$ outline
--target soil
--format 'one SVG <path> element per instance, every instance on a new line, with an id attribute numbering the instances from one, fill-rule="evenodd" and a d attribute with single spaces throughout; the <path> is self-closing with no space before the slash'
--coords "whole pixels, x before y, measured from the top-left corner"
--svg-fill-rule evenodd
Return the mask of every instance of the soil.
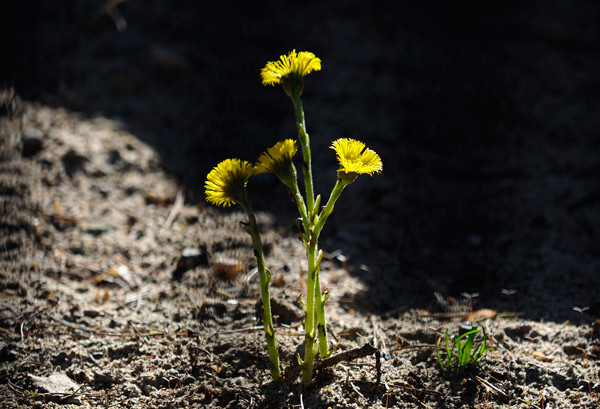
<path id="1" fill-rule="evenodd" d="M 253 408 L 595 408 L 600 406 L 600 154 L 599 3 L 592 1 L 472 2 L 400 2 L 392 7 L 385 1 L 279 2 L 95 1 L 24 1 L 6 6 L 2 53 L 0 101 L 0 407 Z M 344 192 L 323 234 L 322 282 L 330 295 L 326 311 L 334 354 L 343 354 L 369 344 L 379 351 L 319 369 L 314 387 L 302 388 L 295 355 L 303 350 L 302 311 L 298 299 L 305 291 L 306 264 L 292 204 L 286 192 L 270 174 L 253 178 L 248 186 L 265 242 L 266 264 L 273 273 L 271 293 L 285 381 L 271 382 L 260 318 L 260 298 L 252 246 L 239 209 L 219 209 L 205 204 L 202 185 L 210 168 L 229 156 L 254 161 L 264 149 L 295 134 L 292 109 L 281 89 L 261 86 L 260 67 L 293 48 L 312 51 L 323 60 L 323 70 L 307 77 L 303 99 L 312 140 L 316 189 L 325 196 L 335 181 L 336 161 L 328 146 L 338 137 L 358 138 L 382 155 L 384 173 L 359 179 Z M 446 333 L 457 334 L 474 326 L 485 327 L 492 350 L 465 371 L 442 370 L 436 356 L 436 341 Z"/>

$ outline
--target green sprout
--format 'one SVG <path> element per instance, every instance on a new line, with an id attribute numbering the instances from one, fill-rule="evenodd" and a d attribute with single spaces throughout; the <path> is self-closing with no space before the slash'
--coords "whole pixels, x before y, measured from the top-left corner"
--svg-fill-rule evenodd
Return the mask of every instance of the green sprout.
<path id="1" fill-rule="evenodd" d="M 436 345 L 436 352 L 438 360 L 442 369 L 447 370 L 451 368 L 455 368 L 460 371 L 477 362 L 484 354 L 493 348 L 487 348 L 487 334 L 484 326 L 481 330 L 473 326 L 471 330 L 457 337 L 453 337 L 451 342 L 447 328 L 445 334 L 445 345 L 446 355 L 444 360 L 440 353 L 440 345 L 442 337 L 438 338 Z M 482 340 L 479 344 L 475 345 L 475 338 L 482 331 Z"/>
<path id="2" fill-rule="evenodd" d="M 382 172 L 382 162 L 378 154 L 367 148 L 363 142 L 344 138 L 334 141 L 330 147 L 335 151 L 340 166 L 337 172 L 337 180 L 325 205 L 321 207 L 321 195 L 314 193 L 310 139 L 307 131 L 301 97 L 304 87 L 304 78 L 308 73 L 321 70 L 321 60 L 310 52 L 297 52 L 293 50 L 276 61 L 268 62 L 261 72 L 263 85 L 280 85 L 293 102 L 297 131 L 297 139 L 302 149 L 303 161 L 302 168 L 304 192 L 299 189 L 297 172 L 293 160 L 297 150 L 296 140 L 288 139 L 277 143 L 262 154 L 250 172 L 248 167 L 249 163 L 235 159 L 228 159 L 217 166 L 208 176 L 206 184 L 207 201 L 219 206 L 242 205 L 250 220 L 249 233 L 253 238 L 261 281 L 261 290 L 263 305 L 263 317 L 273 379 L 281 379 L 277 347 L 270 309 L 269 287 L 270 273 L 265 267 L 259 232 L 247 198 L 245 188 L 250 176 L 263 173 L 273 173 L 289 190 L 297 206 L 303 230 L 300 236 L 306 250 L 308 269 L 306 298 L 300 298 L 305 314 L 304 325 L 305 333 L 304 357 L 297 356 L 301 369 L 304 386 L 312 384 L 314 360 L 318 356 L 324 359 L 331 355 L 326 329 L 325 304 L 329 295 L 327 291 L 322 291 L 320 281 L 320 264 L 324 255 L 317 244 L 321 232 L 343 190 L 361 174 L 371 175 Z"/>

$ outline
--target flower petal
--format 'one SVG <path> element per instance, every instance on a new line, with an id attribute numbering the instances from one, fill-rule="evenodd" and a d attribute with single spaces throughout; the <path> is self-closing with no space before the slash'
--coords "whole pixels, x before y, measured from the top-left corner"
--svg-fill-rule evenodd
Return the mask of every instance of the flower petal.
<path id="1" fill-rule="evenodd" d="M 293 50 L 286 55 L 281 55 L 278 61 L 269 61 L 261 71 L 263 85 L 273 85 L 280 84 L 282 79 L 288 77 L 294 77 L 300 79 L 312 72 L 321 70 L 321 60 L 314 55 L 314 53 L 306 51 L 297 52 Z"/>
<path id="2" fill-rule="evenodd" d="M 262 153 L 259 158 L 258 162 L 255 167 L 255 174 L 270 173 L 277 173 L 278 170 L 288 166 L 292 162 L 293 158 L 297 151 L 297 147 L 295 141 L 291 139 L 286 139 L 267 149 L 267 151 Z"/>
<path id="3" fill-rule="evenodd" d="M 238 159 L 226 159 L 220 163 L 208 173 L 205 185 L 206 200 L 214 205 L 227 207 L 237 203 L 242 195 L 245 195 L 245 188 L 249 179 L 254 173 L 254 167 L 249 162 Z"/>
<path id="4" fill-rule="evenodd" d="M 374 151 L 365 147 L 365 143 L 352 139 L 342 138 L 333 142 L 332 147 L 336 153 L 337 158 L 340 165 L 339 172 L 362 174 L 368 174 L 372 176 L 375 173 L 381 173 L 382 169 L 382 162 L 378 154 Z"/>

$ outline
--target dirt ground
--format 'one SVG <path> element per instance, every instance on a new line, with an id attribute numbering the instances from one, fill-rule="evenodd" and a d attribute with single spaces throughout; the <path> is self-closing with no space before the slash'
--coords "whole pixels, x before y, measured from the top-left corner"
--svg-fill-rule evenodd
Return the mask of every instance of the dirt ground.
<path id="1" fill-rule="evenodd" d="M 0 407 L 181 408 L 596 408 L 600 406 L 600 169 L 600 125 L 600 6 L 595 2 L 441 2 L 334 1 L 328 3 L 148 1 L 27 1 L 5 6 L 3 36 L 0 75 Z M 323 60 L 323 70 L 308 77 L 303 98 L 312 139 L 316 189 L 326 196 L 335 179 L 336 161 L 328 145 L 339 136 L 360 139 L 382 156 L 385 172 L 372 178 L 362 177 L 345 191 L 323 233 L 323 285 L 331 295 L 326 308 L 331 338 L 336 354 L 371 344 L 380 356 L 369 355 L 318 370 L 315 387 L 302 388 L 295 356 L 302 347 L 302 312 L 298 298 L 305 290 L 306 263 L 288 193 L 269 174 L 251 179 L 249 191 L 265 241 L 267 267 L 273 272 L 272 301 L 285 380 L 281 384 L 270 381 L 261 323 L 258 284 L 250 237 L 243 230 L 244 214 L 207 205 L 202 194 L 206 173 L 221 160 L 236 156 L 253 162 L 268 145 L 295 135 L 291 104 L 280 89 L 261 86 L 259 72 L 264 63 L 292 49 L 313 51 Z M 442 371 L 435 355 L 435 342 L 448 328 L 452 335 L 473 325 L 485 326 L 492 348 L 475 367 L 460 373 Z"/>

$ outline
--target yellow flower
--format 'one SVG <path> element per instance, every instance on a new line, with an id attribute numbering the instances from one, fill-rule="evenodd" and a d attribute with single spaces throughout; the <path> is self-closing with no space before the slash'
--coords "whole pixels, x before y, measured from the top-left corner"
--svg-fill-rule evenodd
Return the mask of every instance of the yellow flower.
<path id="1" fill-rule="evenodd" d="M 295 141 L 291 139 L 287 139 L 278 143 L 260 155 L 258 162 L 255 166 L 255 174 L 269 173 L 273 173 L 288 187 L 293 188 L 296 183 L 297 176 L 295 167 L 293 163 L 293 158 L 297 151 L 297 147 Z"/>
<path id="2" fill-rule="evenodd" d="M 269 61 L 261 71 L 262 81 L 263 85 L 274 85 L 282 83 L 282 79 L 289 79 L 302 81 L 302 78 L 312 72 L 321 70 L 321 60 L 315 56 L 312 52 L 302 51 L 297 53 L 295 49 L 286 55 L 281 55 L 279 61 Z"/>
<path id="3" fill-rule="evenodd" d="M 255 174 L 269 173 L 273 173 L 277 174 L 280 170 L 288 168 L 292 162 L 293 158 L 297 151 L 297 147 L 295 141 L 291 139 L 286 139 L 267 149 L 267 151 L 262 153 L 259 158 L 258 162 L 255 167 Z"/>
<path id="4" fill-rule="evenodd" d="M 358 174 L 368 174 L 372 176 L 375 173 L 381 173 L 382 169 L 382 162 L 378 154 L 374 151 L 365 147 L 365 143 L 351 139 L 342 138 L 333 142 L 331 148 L 335 150 L 340 166 L 339 172 Z"/>
<path id="5" fill-rule="evenodd" d="M 249 178 L 254 174 L 254 168 L 251 163 L 237 159 L 225 159 L 209 172 L 205 186 L 206 200 L 214 205 L 226 207 L 232 204 L 237 204 L 246 198 L 246 193 L 245 189 Z"/>

